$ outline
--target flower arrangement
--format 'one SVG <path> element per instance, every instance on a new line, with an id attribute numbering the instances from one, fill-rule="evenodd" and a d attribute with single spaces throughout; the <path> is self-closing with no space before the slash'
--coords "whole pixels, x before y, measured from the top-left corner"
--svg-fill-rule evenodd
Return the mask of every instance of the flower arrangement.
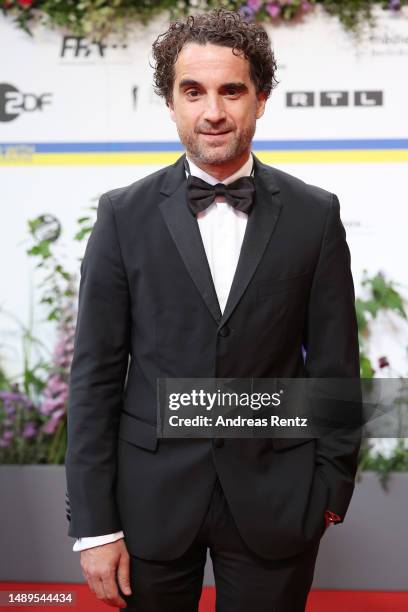
<path id="1" fill-rule="evenodd" d="M 26 252 L 37 260 L 37 268 L 42 268 L 44 275 L 41 301 L 48 309 L 47 320 L 56 322 L 56 346 L 47 360 L 41 354 L 34 365 L 31 364 L 32 347 L 42 347 L 41 342 L 32 335 L 31 330 L 20 324 L 22 329 L 24 354 L 22 373 L 14 379 L 8 377 L 4 370 L 0 370 L 0 464 L 63 464 L 66 450 L 66 415 L 69 385 L 69 375 L 74 346 L 77 289 L 76 288 L 76 275 L 65 270 L 54 252 L 54 246 L 60 234 L 60 224 L 52 215 L 42 215 L 28 222 L 29 230 L 34 243 Z M 75 237 L 79 241 L 83 240 L 91 230 L 89 223 L 90 217 L 83 217 L 78 220 L 80 228 Z"/>
<path id="2" fill-rule="evenodd" d="M 403 6 L 408 4 L 408 0 L 305 0 L 163 0 L 33 0 L 0 0 L 0 6 L 5 14 L 13 15 L 19 27 L 30 33 L 32 25 L 37 21 L 53 27 L 61 27 L 78 36 L 88 36 L 99 42 L 112 32 L 125 34 L 130 24 L 137 22 L 146 24 L 159 13 L 167 12 L 170 19 L 175 18 L 199 11 L 222 7 L 231 10 L 239 11 L 247 20 L 269 21 L 274 23 L 299 21 L 305 13 L 311 12 L 316 4 L 320 4 L 330 15 L 337 16 L 346 29 L 357 32 L 359 24 L 364 22 L 373 23 L 372 10 L 376 4 L 384 9 L 398 13 Z"/>
<path id="3" fill-rule="evenodd" d="M 403 376 L 392 368 L 388 356 L 384 355 L 380 356 L 374 365 L 368 354 L 373 323 L 381 313 L 386 315 L 392 313 L 405 322 L 408 318 L 406 304 L 398 289 L 400 285 L 386 278 L 385 274 L 380 272 L 370 277 L 364 269 L 363 278 L 361 284 L 366 294 L 364 298 L 360 297 L 356 298 L 356 309 L 359 333 L 361 378 L 368 379 L 385 372 L 388 378 L 392 378 L 404 380 Z M 404 437 L 399 437 L 394 447 L 379 451 L 368 438 L 363 440 L 360 453 L 359 468 L 359 477 L 362 471 L 371 470 L 377 473 L 382 486 L 386 491 L 388 484 L 389 478 L 392 471 L 408 471 L 408 451 Z M 408 400 L 405 388 L 401 395 L 396 400 L 405 412 L 408 405 Z"/>
<path id="4" fill-rule="evenodd" d="M 389 281 L 381 271 L 370 278 L 364 269 L 361 285 L 366 292 L 366 298 L 358 297 L 356 300 L 356 309 L 359 333 L 361 378 L 369 378 L 373 377 L 376 371 L 368 355 L 369 342 L 371 334 L 372 323 L 380 313 L 394 313 L 403 320 L 407 322 L 408 316 L 403 297 L 397 290 L 398 284 L 390 280 Z M 378 362 L 378 371 L 389 365 L 388 358 L 384 355 Z"/>
<path id="5" fill-rule="evenodd" d="M 43 384 L 39 402 L 31 398 L 26 394 L 19 383 L 11 384 L 9 389 L 0 391 L 0 463 L 63 463 L 66 444 L 66 409 L 68 397 L 69 369 L 72 358 L 74 333 L 75 335 L 73 302 L 71 300 L 64 308 L 58 328 L 58 340 L 54 350 L 47 377 Z"/>

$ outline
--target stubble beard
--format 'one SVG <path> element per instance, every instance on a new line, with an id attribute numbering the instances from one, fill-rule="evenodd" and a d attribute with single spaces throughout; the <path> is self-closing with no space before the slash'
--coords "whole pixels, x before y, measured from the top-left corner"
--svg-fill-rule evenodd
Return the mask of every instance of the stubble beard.
<path id="1" fill-rule="evenodd" d="M 193 161 L 211 165 L 219 165 L 231 161 L 240 157 L 243 153 L 249 149 L 255 133 L 256 121 L 242 131 L 239 137 L 232 138 L 228 136 L 231 140 L 224 144 L 219 145 L 215 144 L 213 145 L 203 142 L 199 133 L 184 132 L 178 125 L 177 130 L 181 142 L 184 146 L 188 155 Z"/>

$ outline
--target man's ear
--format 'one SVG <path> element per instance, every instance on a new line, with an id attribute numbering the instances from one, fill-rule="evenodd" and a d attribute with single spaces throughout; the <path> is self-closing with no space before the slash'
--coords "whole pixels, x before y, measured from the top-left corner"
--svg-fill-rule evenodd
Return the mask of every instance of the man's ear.
<path id="1" fill-rule="evenodd" d="M 264 114 L 266 102 L 267 100 L 267 94 L 264 92 L 259 92 L 257 95 L 257 107 L 256 118 L 258 119 Z"/>

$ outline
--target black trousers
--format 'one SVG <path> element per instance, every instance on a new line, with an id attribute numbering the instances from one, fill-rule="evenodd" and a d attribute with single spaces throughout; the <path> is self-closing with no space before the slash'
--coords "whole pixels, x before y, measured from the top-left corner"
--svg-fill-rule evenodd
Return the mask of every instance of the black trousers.
<path id="1" fill-rule="evenodd" d="M 230 511 L 220 483 L 217 479 L 204 521 L 192 545 L 181 557 L 170 561 L 149 561 L 130 555 L 131 596 L 122 595 L 128 606 L 122 610 L 133 610 L 139 612 L 197 612 L 202 589 L 204 570 L 208 547 L 212 559 L 216 590 L 216 612 L 304 612 L 307 598 L 312 582 L 320 540 L 315 546 L 299 555 L 282 560 L 271 561 L 260 558 L 251 551 L 242 540 Z"/>

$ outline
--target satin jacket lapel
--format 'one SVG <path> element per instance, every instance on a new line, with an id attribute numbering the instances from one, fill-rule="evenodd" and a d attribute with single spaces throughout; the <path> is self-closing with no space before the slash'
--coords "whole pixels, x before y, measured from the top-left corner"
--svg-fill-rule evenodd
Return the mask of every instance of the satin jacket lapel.
<path id="1" fill-rule="evenodd" d="M 254 156 L 255 204 L 248 220 L 237 266 L 228 298 L 219 326 L 223 326 L 229 318 L 237 305 L 253 276 L 274 230 L 281 210 L 282 204 L 278 194 L 280 190 L 273 178 L 273 169 L 262 163 Z"/>
<path id="2" fill-rule="evenodd" d="M 184 167 L 185 153 L 169 170 L 161 191 L 168 196 L 159 206 L 165 222 L 188 271 L 210 312 L 217 323 L 221 320 L 221 312 L 212 277 L 197 221 L 190 211 L 187 204 L 187 184 Z"/>
<path id="3" fill-rule="evenodd" d="M 247 287 L 260 261 L 276 225 L 282 205 L 278 195 L 279 189 L 273 178 L 273 170 L 260 162 L 254 154 L 254 177 L 256 189 L 256 201 L 248 221 L 235 274 L 224 312 L 222 315 L 197 221 L 188 208 L 184 163 L 184 153 L 168 171 L 161 192 L 168 196 L 159 205 L 164 220 L 189 273 L 219 328 L 223 326 L 231 315 Z"/>

